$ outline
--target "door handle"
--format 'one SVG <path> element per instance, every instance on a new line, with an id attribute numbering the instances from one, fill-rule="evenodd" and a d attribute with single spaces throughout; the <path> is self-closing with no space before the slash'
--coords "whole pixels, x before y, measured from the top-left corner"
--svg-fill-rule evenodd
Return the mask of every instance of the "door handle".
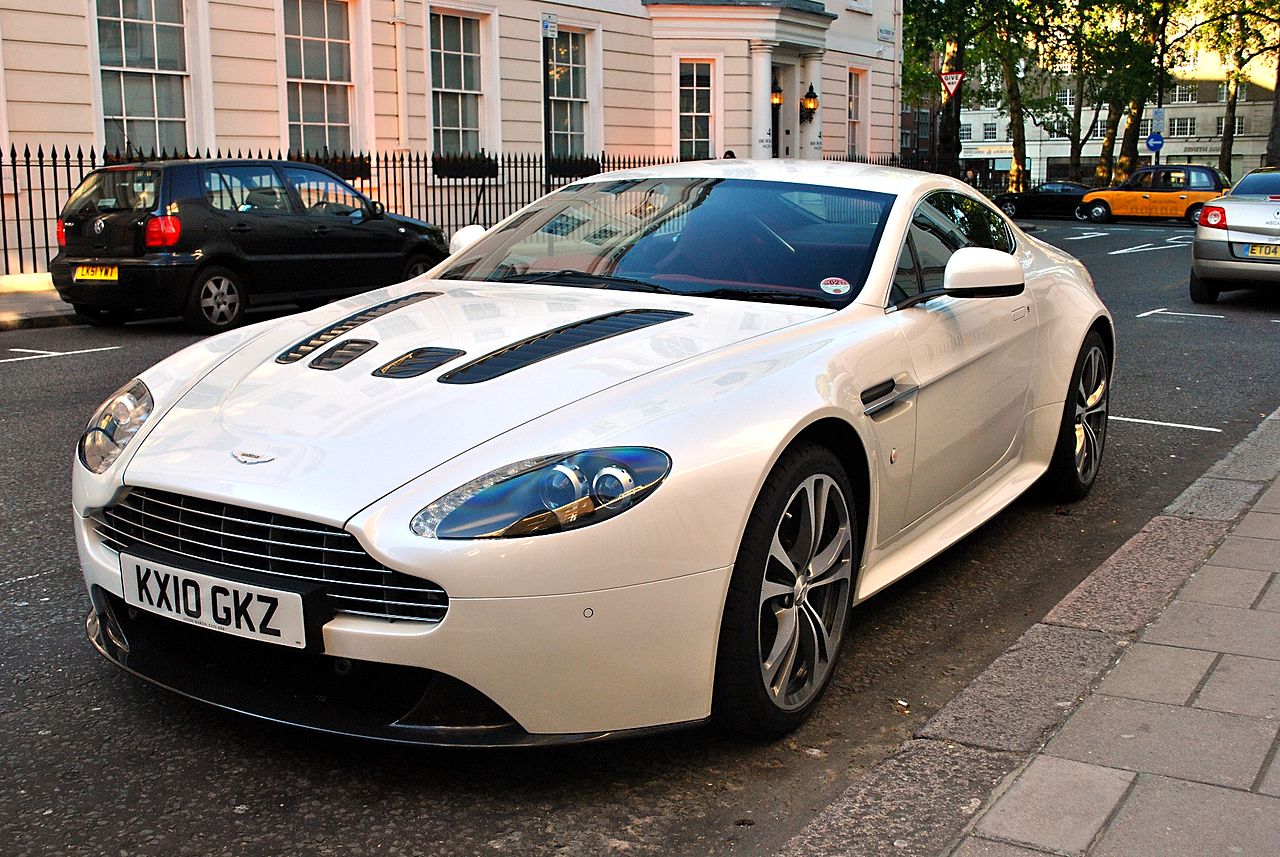
<path id="1" fill-rule="evenodd" d="M 1150 198 L 1150 194 L 1143 194 L 1142 197 L 1144 199 L 1148 199 Z"/>
<path id="2" fill-rule="evenodd" d="M 1187 199 L 1187 195 L 1186 194 L 1182 194 L 1178 196 L 1180 197 L 1179 198 L 1184 200 Z"/>
<path id="3" fill-rule="evenodd" d="M 332 231 L 329 227 L 325 226 L 317 226 L 313 229 L 313 233 L 319 235 L 324 235 L 328 234 Z"/>
<path id="4" fill-rule="evenodd" d="M 1014 321 L 1020 320 L 1028 316 L 1029 312 L 1029 306 L 1023 306 L 1015 308 L 1011 312 Z"/>
<path id="5" fill-rule="evenodd" d="M 237 223 L 228 228 L 230 231 L 240 233 L 245 233 L 252 230 L 251 225 L 244 223 Z"/>

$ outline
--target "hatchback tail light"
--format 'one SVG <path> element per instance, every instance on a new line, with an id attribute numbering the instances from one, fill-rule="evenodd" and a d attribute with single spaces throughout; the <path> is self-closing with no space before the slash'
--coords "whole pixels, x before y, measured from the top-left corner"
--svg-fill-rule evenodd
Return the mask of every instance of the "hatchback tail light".
<path id="1" fill-rule="evenodd" d="M 1228 229 L 1226 212 L 1223 207 L 1206 205 L 1201 209 L 1198 223 L 1202 226 L 1218 229 Z"/>
<path id="2" fill-rule="evenodd" d="M 64 221 L 59 218 L 56 224 L 56 233 L 57 243 L 60 248 L 66 248 L 66 229 Z"/>
<path id="3" fill-rule="evenodd" d="M 181 236 L 181 221 L 179 217 L 174 215 L 164 215 L 151 218 L 147 221 L 145 229 L 145 247 L 150 248 L 158 248 L 171 247 L 178 243 Z"/>

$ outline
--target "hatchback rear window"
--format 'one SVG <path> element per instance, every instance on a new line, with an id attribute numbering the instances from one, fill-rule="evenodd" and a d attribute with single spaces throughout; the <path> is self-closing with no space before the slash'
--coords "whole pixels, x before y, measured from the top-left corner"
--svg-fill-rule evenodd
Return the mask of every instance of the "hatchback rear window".
<path id="1" fill-rule="evenodd" d="M 68 215 L 132 211 L 151 211 L 157 206 L 162 171 L 157 169 L 112 169 L 93 173 L 87 177 L 72 195 L 66 206 L 66 211 Z"/>
<path id="2" fill-rule="evenodd" d="M 1280 171 L 1270 172 L 1252 173 L 1241 179 L 1232 192 L 1232 196 L 1253 195 L 1280 195 Z"/>

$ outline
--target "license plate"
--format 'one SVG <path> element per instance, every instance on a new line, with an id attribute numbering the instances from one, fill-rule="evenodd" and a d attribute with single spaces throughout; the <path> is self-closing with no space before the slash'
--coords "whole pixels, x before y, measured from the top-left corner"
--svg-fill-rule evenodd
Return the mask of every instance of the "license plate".
<path id="1" fill-rule="evenodd" d="M 1280 244 L 1249 244 L 1247 255 L 1251 257 L 1257 257 L 1280 258 Z"/>
<path id="2" fill-rule="evenodd" d="M 118 281 L 118 266 L 91 266 L 81 265 L 76 268 L 74 279 L 79 280 L 106 281 Z"/>
<path id="3" fill-rule="evenodd" d="M 301 594 L 237 582 L 142 559 L 122 553 L 120 558 L 124 600 L 131 605 L 156 614 L 208 629 L 248 639 L 297 648 L 306 646 L 303 603 Z"/>

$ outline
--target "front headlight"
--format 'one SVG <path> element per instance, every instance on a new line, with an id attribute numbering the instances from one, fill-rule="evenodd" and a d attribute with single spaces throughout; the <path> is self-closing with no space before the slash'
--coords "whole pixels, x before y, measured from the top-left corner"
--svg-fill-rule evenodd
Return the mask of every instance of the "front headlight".
<path id="1" fill-rule="evenodd" d="M 152 412 L 154 404 L 150 391 L 142 381 L 135 379 L 113 394 L 97 409 L 85 428 L 78 445 L 78 452 L 81 463 L 94 473 L 101 474 L 114 462 L 140 429 Z"/>
<path id="2" fill-rule="evenodd" d="M 421 510 L 411 521 L 412 532 L 422 537 L 444 539 L 467 539 L 523 536 L 572 529 L 610 519 L 635 505 L 653 491 L 670 472 L 670 458 L 659 450 L 641 447 L 615 447 L 529 459 L 495 470 L 450 492 Z"/>

